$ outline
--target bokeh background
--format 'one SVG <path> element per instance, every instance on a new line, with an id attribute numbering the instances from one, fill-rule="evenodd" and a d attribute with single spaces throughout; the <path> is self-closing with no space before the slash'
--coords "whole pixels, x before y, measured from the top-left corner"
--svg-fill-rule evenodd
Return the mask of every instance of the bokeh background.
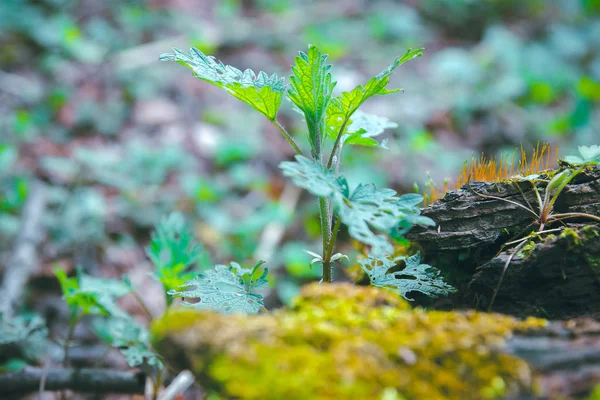
<path id="1" fill-rule="evenodd" d="M 276 165 L 294 155 L 287 143 L 260 114 L 215 87 L 192 77 L 190 71 L 173 63 L 158 62 L 159 54 L 178 48 L 196 47 L 234 66 L 288 76 L 296 53 L 313 43 L 329 55 L 338 92 L 365 82 L 408 48 L 425 47 L 425 56 L 398 68 L 391 83 L 405 92 L 369 100 L 363 110 L 391 119 L 399 126 L 386 132 L 389 150 L 356 148 L 345 150 L 344 171 L 352 185 L 368 181 L 406 193 L 425 183 L 455 179 L 465 160 L 483 153 L 492 156 L 509 153 L 521 145 L 531 150 L 539 140 L 560 147 L 560 154 L 575 154 L 576 145 L 600 144 L 600 0 L 336 0 L 332 1 L 252 0 L 2 0 L 0 6 L 0 261 L 5 261 L 20 225 L 21 211 L 33 178 L 45 181 L 49 188 L 49 207 L 45 216 L 46 235 L 40 253 L 41 271 L 37 279 L 51 278 L 55 264 L 72 271 L 77 265 L 90 274 L 117 277 L 127 272 L 136 286 L 141 287 L 151 307 L 160 308 L 162 289 L 147 276 L 151 268 L 144 252 L 153 225 L 174 209 L 183 212 L 204 249 L 203 266 L 235 260 L 248 264 L 265 257 L 271 272 L 271 303 L 288 301 L 302 283 L 318 278 L 320 271 L 308 268 L 310 258 L 302 249 L 317 250 L 319 245 L 316 203 L 284 181 Z M 282 107 L 280 118 L 305 147 L 303 122 L 288 103 Z"/>

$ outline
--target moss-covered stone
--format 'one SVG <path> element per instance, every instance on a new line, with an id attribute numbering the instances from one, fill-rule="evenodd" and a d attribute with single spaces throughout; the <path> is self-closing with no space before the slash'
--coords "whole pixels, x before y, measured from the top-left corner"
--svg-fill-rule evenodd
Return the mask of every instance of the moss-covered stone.
<path id="1" fill-rule="evenodd" d="M 371 287 L 358 287 L 346 284 L 305 286 L 292 308 L 254 316 L 228 316 L 185 309 L 174 310 L 155 323 L 152 332 L 156 349 L 176 368 L 191 368 L 204 388 L 227 397 L 249 399 L 380 399 L 385 393 L 385 398 L 410 399 L 479 399 L 499 397 L 511 392 L 533 390 L 530 369 L 524 361 L 500 351 L 501 344 L 515 331 L 545 326 L 545 321 L 538 319 L 519 320 L 502 315 L 471 312 L 428 312 L 410 307 L 408 303 L 394 293 Z"/>

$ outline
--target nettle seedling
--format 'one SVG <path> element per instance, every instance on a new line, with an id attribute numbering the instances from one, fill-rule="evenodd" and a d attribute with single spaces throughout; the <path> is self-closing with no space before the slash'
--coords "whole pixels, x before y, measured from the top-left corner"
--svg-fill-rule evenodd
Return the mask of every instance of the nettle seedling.
<path id="1" fill-rule="evenodd" d="M 520 252 L 530 240 L 534 240 L 545 234 L 559 231 L 563 228 L 547 229 L 550 224 L 574 218 L 585 218 L 600 221 L 600 217 L 591 214 L 578 212 L 560 213 L 555 213 L 554 206 L 559 197 L 568 184 L 587 167 L 600 163 L 600 146 L 579 146 L 580 156 L 565 156 L 564 161 L 567 165 L 563 170 L 557 173 L 550 179 L 542 179 L 540 174 L 532 174 L 519 179 L 531 183 L 536 200 L 535 206 L 530 204 L 523 192 L 522 194 L 527 206 L 512 200 L 481 193 L 474 190 L 469 183 L 469 188 L 476 194 L 481 197 L 505 201 L 525 210 L 533 216 L 533 221 L 524 231 L 534 229 L 531 233 L 521 238 L 505 243 L 501 251 L 507 246 L 517 245 L 513 250 L 505 262 L 498 284 L 493 293 L 488 309 L 490 312 L 506 272 L 514 256 Z M 517 188 L 521 191 L 520 187 L 517 181 Z"/>
<path id="2" fill-rule="evenodd" d="M 347 180 L 341 172 L 343 148 L 349 145 L 385 147 L 385 142 L 378 142 L 376 138 L 385 128 L 396 126 L 387 119 L 359 111 L 364 102 L 374 96 L 395 93 L 401 89 L 386 89 L 391 75 L 398 66 L 422 55 L 422 49 L 408 50 L 378 75 L 349 91 L 334 95 L 335 82 L 331 75 L 331 65 L 327 64 L 327 56 L 311 45 L 306 53 L 300 52 L 293 65 L 289 85 L 275 74 L 256 73 L 248 69 L 243 71 L 223 63 L 193 47 L 188 55 L 176 48 L 172 54 L 164 54 L 159 58 L 164 61 L 175 61 L 190 68 L 197 78 L 219 87 L 264 115 L 288 142 L 297 154 L 294 161 L 285 161 L 280 164 L 283 174 L 290 178 L 295 185 L 308 191 L 318 199 L 322 244 L 321 253 L 308 252 L 323 268 L 322 282 L 332 282 L 332 265 L 348 257 L 334 251 L 338 233 L 342 225 L 346 226 L 351 237 L 369 246 L 370 254 L 362 266 L 374 285 L 393 288 L 406 298 L 410 291 L 419 291 L 433 297 L 450 294 L 454 289 L 444 281 L 433 267 L 420 263 L 420 256 L 392 258 L 393 247 L 387 236 L 398 238 L 415 225 L 435 226 L 435 221 L 420 215 L 419 205 L 423 200 L 422 196 L 414 193 L 399 196 L 392 189 L 378 189 L 372 184 L 361 184 L 350 192 Z M 173 296 L 198 298 L 199 302 L 184 305 L 226 312 L 256 312 L 263 308 L 262 297 L 254 291 L 265 283 L 266 272 L 258 272 L 261 262 L 250 270 L 233 263 L 229 267 L 219 266 L 185 283 L 181 289 L 170 289 L 167 293 Z M 296 140 L 278 120 L 278 112 L 285 97 L 304 118 L 310 150 L 306 155 Z M 403 260 L 407 267 L 399 272 L 388 272 Z"/>

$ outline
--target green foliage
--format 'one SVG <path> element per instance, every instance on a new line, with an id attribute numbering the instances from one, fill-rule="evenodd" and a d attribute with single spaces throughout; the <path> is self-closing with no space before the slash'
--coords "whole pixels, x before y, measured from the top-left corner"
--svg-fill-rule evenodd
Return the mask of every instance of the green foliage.
<path id="1" fill-rule="evenodd" d="M 420 253 L 419 252 L 409 257 L 400 256 L 392 259 L 387 257 L 382 258 L 371 255 L 367 258 L 359 261 L 362 268 L 369 277 L 372 285 L 387 288 L 392 288 L 407 300 L 412 301 L 407 295 L 411 292 L 419 292 L 431 297 L 436 298 L 440 296 L 445 296 L 456 291 L 452 286 L 446 283 L 440 275 L 440 271 L 428 265 L 420 263 Z M 390 272 L 390 270 L 396 267 L 401 261 L 405 261 L 405 268 L 399 271 Z"/>
<path id="2" fill-rule="evenodd" d="M 18 345 L 26 358 L 37 360 L 42 359 L 46 352 L 48 343 L 47 341 L 48 331 L 45 320 L 37 314 L 31 315 L 21 315 L 10 318 L 6 317 L 0 312 L 0 350 L 3 345 L 14 344 Z M 5 360 L 0 356 L 0 362 Z"/>
<path id="3" fill-rule="evenodd" d="M 292 68 L 293 75 L 290 78 L 290 87 L 288 91 L 288 97 L 298 108 L 303 113 L 306 120 L 311 148 L 314 155 L 318 157 L 321 153 L 321 146 L 325 129 L 324 123 L 327 109 L 336 83 L 331 81 L 331 65 L 326 64 L 327 55 L 323 55 L 317 47 L 310 45 L 307 53 L 299 52 L 299 56 L 296 57 L 296 64 Z"/>
<path id="4" fill-rule="evenodd" d="M 176 49 L 174 54 L 163 55 L 160 60 L 175 60 L 191 68 L 196 76 L 228 91 L 235 96 L 249 103 L 270 119 L 298 154 L 295 162 L 287 161 L 280 164 L 283 174 L 291 178 L 294 185 L 307 190 L 319 198 L 320 219 L 323 248 L 323 255 L 307 252 L 313 256 L 312 264 L 323 264 L 323 280 L 331 281 L 331 264 L 347 257 L 333 251 L 340 223 L 346 224 L 351 237 L 371 246 L 371 253 L 379 257 L 386 257 L 394 251 L 388 240 L 388 235 L 398 238 L 414 225 L 436 225 L 431 219 L 421 216 L 418 205 L 424 198 L 415 194 L 398 197 L 392 189 L 377 189 L 373 184 L 359 185 L 351 195 L 347 181 L 339 171 L 342 145 L 347 144 L 385 147 L 385 143 L 378 143 L 374 138 L 386 129 L 398 126 L 387 119 L 356 111 L 366 100 L 376 95 L 385 95 L 400 91 L 387 89 L 391 74 L 399 66 L 422 55 L 422 49 L 409 50 L 367 83 L 333 98 L 333 90 L 336 85 L 331 76 L 331 65 L 326 63 L 328 57 L 315 46 L 309 45 L 308 52 L 298 52 L 287 92 L 288 97 L 305 118 L 312 158 L 303 157 L 302 151 L 285 129 L 276 119 L 276 112 L 281 100 L 283 81 L 261 73 L 257 79 L 252 71 L 247 70 L 243 73 L 237 69 L 223 64 L 195 49 L 188 56 Z M 199 303 L 184 305 L 200 309 L 212 309 L 228 313 L 237 311 L 258 312 L 262 306 L 262 299 L 251 292 L 255 287 L 250 273 L 250 283 L 244 281 L 239 268 L 219 265 L 189 282 L 185 286 L 196 286 L 195 290 L 169 290 L 169 294 L 181 297 L 198 297 Z M 256 91 L 257 87 L 269 95 L 276 107 L 267 108 L 265 99 L 248 101 L 246 95 L 240 95 L 242 89 Z M 323 159 L 326 137 L 334 140 L 329 158 Z M 410 267 L 407 272 L 419 273 L 421 287 L 427 283 L 420 269 Z M 338 215 L 334 226 L 334 215 Z"/>
<path id="5" fill-rule="evenodd" d="M 359 185 L 350 196 L 346 180 L 342 175 L 335 177 L 333 170 L 328 170 L 316 161 L 308 159 L 302 156 L 296 156 L 296 162 L 281 162 L 280 167 L 285 175 L 291 177 L 296 186 L 306 189 L 314 195 L 332 200 L 338 209 L 342 222 L 348 226 L 349 233 L 353 238 L 373 247 L 372 252 L 378 254 L 392 253 L 393 249 L 386 236 L 377 232 L 396 235 L 404 233 L 413 225 L 435 226 L 434 222 L 429 218 L 421 216 L 419 206 L 423 199 L 420 194 L 408 194 L 400 197 L 396 196 L 396 192 L 390 189 L 378 189 L 373 185 Z"/>
<path id="6" fill-rule="evenodd" d="M 145 364 L 162 368 L 163 366 L 160 356 L 153 351 L 149 343 L 149 333 L 145 327 L 137 323 L 130 318 L 109 318 L 96 321 L 95 326 L 96 331 L 101 338 L 115 348 L 119 349 L 124 356 L 130 367 L 140 366 Z"/>
<path id="7" fill-rule="evenodd" d="M 406 62 L 418 57 L 422 56 L 423 48 L 414 50 L 410 49 L 402 56 L 395 59 L 393 63 L 375 77 L 368 81 L 364 86 L 359 85 L 349 92 L 342 92 L 342 94 L 332 99 L 330 105 L 327 110 L 327 125 L 328 133 L 331 137 L 335 138 L 343 127 L 347 125 L 351 117 L 366 100 L 376 95 L 384 95 L 398 92 L 400 89 L 387 90 L 386 87 L 389 82 L 389 78 L 395 69 Z"/>
<path id="8" fill-rule="evenodd" d="M 428 217 L 420 216 L 420 209 L 416 206 L 423 201 L 422 195 L 414 194 L 408 194 L 398 197 L 395 191 L 388 189 L 378 189 L 372 185 L 359 185 L 347 201 L 340 203 L 340 215 L 342 222 L 348 226 L 349 233 L 353 238 L 366 244 L 372 246 L 371 253 L 380 255 L 392 253 L 393 249 L 384 235 L 378 233 L 399 235 L 404 233 L 413 225 L 435 226 L 435 222 Z"/>
<path id="9" fill-rule="evenodd" d="M 365 113 L 359 110 L 353 114 L 354 115 L 350 124 L 347 129 L 347 133 L 342 136 L 342 144 L 347 145 L 349 144 L 358 145 L 369 147 L 377 147 L 386 148 L 386 144 L 387 140 L 380 142 L 373 138 L 384 132 L 385 129 L 392 128 L 396 128 L 398 125 L 386 118 L 371 114 Z"/>
<path id="10" fill-rule="evenodd" d="M 581 165 L 596 164 L 600 163 L 600 145 L 594 145 L 592 146 L 579 146 L 578 149 L 580 156 L 567 156 L 563 159 L 568 163 L 576 165 Z"/>
<path id="11" fill-rule="evenodd" d="M 116 300 L 130 292 L 131 290 L 130 286 L 123 282 L 109 279 L 92 277 L 84 274 L 79 269 L 74 277 L 69 278 L 63 268 L 56 268 L 54 272 L 59 281 L 63 293 L 63 297 L 70 308 L 73 315 L 100 315 L 127 318 L 127 314 L 117 306 Z"/>
<path id="12" fill-rule="evenodd" d="M 278 165 L 282 170 L 284 175 L 290 177 L 295 186 L 305 189 L 317 197 L 322 197 L 334 199 L 341 195 L 347 196 L 348 187 L 347 183 L 343 177 L 336 177 L 332 169 L 328 169 L 316 160 L 312 160 L 300 155 L 296 155 L 296 162 L 282 162 Z"/>
<path id="13" fill-rule="evenodd" d="M 146 253 L 155 266 L 154 275 L 162 284 L 166 291 L 177 288 L 195 276 L 197 272 L 188 268 L 198 261 L 202 256 L 206 257 L 202 248 L 199 244 L 195 242 L 193 236 L 188 227 L 182 214 L 178 213 L 172 213 L 167 217 L 163 218 L 154 231 L 151 236 L 151 243 L 146 249 Z"/>
<path id="14" fill-rule="evenodd" d="M 184 306 L 202 310 L 210 310 L 228 314 L 235 313 L 254 314 L 264 308 L 263 297 L 254 291 L 265 286 L 268 282 L 266 278 L 268 271 L 266 267 L 261 275 L 256 273 L 264 262 L 260 261 L 253 268 L 247 269 L 232 261 L 229 267 L 222 265 L 217 265 L 211 270 L 206 271 L 195 278 L 185 283 L 182 288 L 194 286 L 192 290 L 170 290 L 168 294 L 175 297 L 190 298 L 199 298 L 197 303 L 182 302 Z"/>
<path id="15" fill-rule="evenodd" d="M 189 55 L 178 49 L 174 49 L 174 54 L 161 54 L 160 61 L 175 61 L 192 69 L 195 76 L 218 87 L 222 88 L 235 97 L 251 106 L 272 121 L 276 119 L 277 115 L 285 89 L 284 78 L 278 78 L 276 74 L 270 76 L 261 71 L 257 76 L 250 68 L 243 71 L 218 61 L 214 57 L 206 55 L 198 49 L 192 48 Z"/>

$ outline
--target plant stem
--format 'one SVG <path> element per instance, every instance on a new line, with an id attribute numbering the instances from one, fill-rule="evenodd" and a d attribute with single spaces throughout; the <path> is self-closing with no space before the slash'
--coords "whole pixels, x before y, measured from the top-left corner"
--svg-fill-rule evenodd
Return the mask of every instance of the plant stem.
<path id="1" fill-rule="evenodd" d="M 153 383 L 153 390 L 152 399 L 155 400 L 158 398 L 160 388 L 162 385 L 162 370 L 161 368 L 157 368 L 155 380 L 154 378 Z"/>
<path id="2" fill-rule="evenodd" d="M 329 210 L 326 198 L 319 198 L 320 217 L 321 223 L 321 229 L 323 245 L 323 282 L 332 282 L 331 266 L 330 257 L 325 257 L 327 256 L 327 252 L 331 237 L 331 233 L 329 215 Z"/>
<path id="3" fill-rule="evenodd" d="M 68 358 L 69 346 L 73 336 L 76 325 L 78 324 L 82 316 L 78 313 L 72 315 L 69 322 L 69 327 L 66 338 L 64 344 L 64 356 L 62 364 L 64 368 L 68 367 L 68 363 L 69 359 Z"/>
<path id="4" fill-rule="evenodd" d="M 335 245 L 335 244 L 337 237 L 341 224 L 341 219 L 339 215 L 336 216 L 335 224 L 331 232 L 331 235 L 328 246 L 324 259 L 330 261 Z"/>
<path id="5" fill-rule="evenodd" d="M 142 299 L 135 291 L 136 290 L 132 290 L 131 292 L 134 297 L 137 301 L 143 310 L 150 322 L 154 319 L 152 314 Z M 165 293 L 165 295 L 168 299 L 168 294 Z"/>
<path id="6" fill-rule="evenodd" d="M 343 133 L 347 124 L 349 120 L 349 118 L 347 118 L 341 126 L 334 143 L 333 148 L 328 161 L 327 166 L 328 170 L 332 166 L 334 157 L 335 157 L 337 150 L 340 144 Z"/>
<path id="7" fill-rule="evenodd" d="M 293 138 L 286 130 L 280 122 L 276 120 L 271 120 L 272 124 L 280 131 L 283 136 L 288 142 L 296 152 L 298 155 L 302 155 L 302 151 L 301 150 Z"/>

